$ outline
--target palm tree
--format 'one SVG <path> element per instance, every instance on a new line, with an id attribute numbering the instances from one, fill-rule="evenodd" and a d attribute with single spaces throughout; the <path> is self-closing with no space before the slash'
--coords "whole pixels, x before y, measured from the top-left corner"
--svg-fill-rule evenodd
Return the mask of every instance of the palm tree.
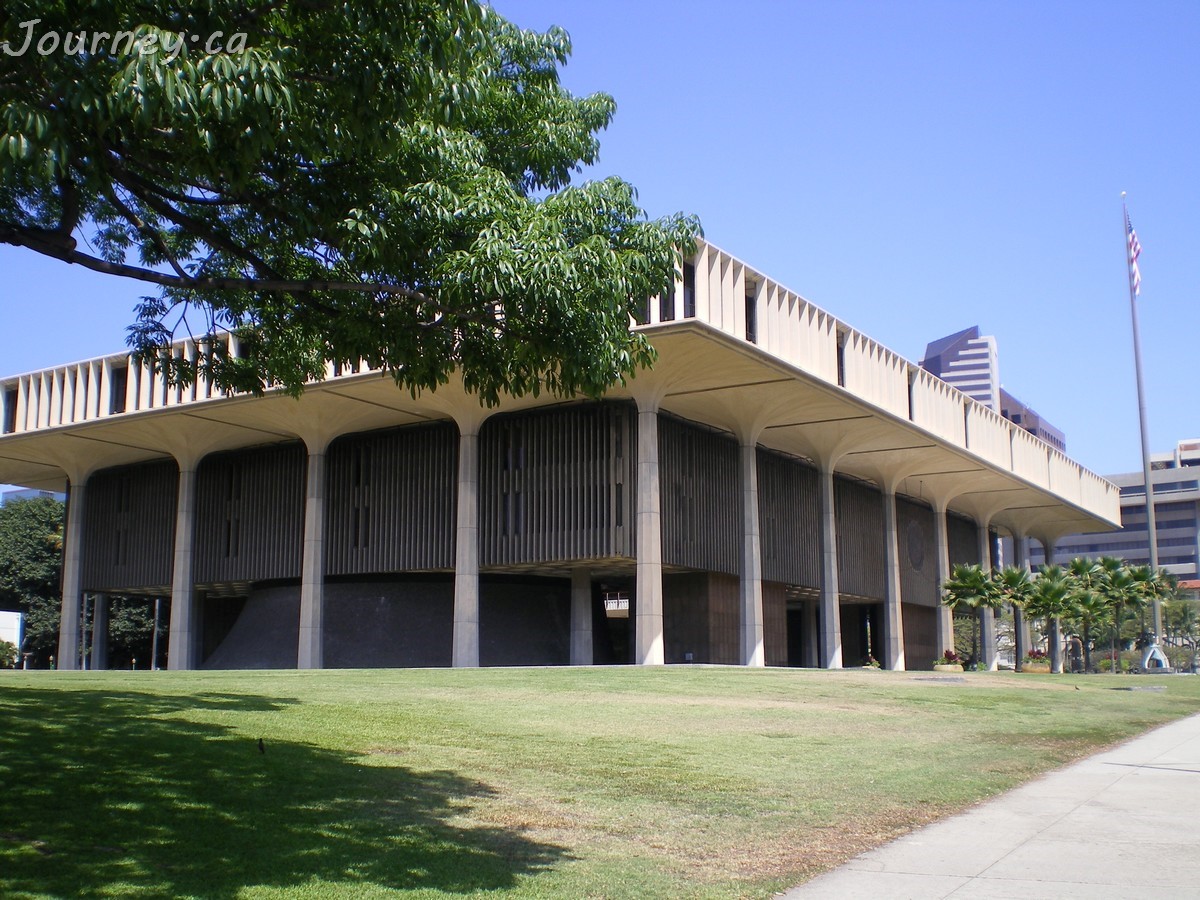
<path id="1" fill-rule="evenodd" d="M 1147 565 L 1129 566 L 1130 578 L 1132 582 L 1125 598 L 1126 607 L 1137 610 L 1142 613 L 1139 638 L 1145 638 L 1144 610 L 1151 604 L 1159 589 L 1154 571 Z"/>
<path id="2" fill-rule="evenodd" d="M 1090 673 L 1092 669 L 1092 660 L 1091 656 L 1092 644 L 1091 634 L 1093 629 L 1110 622 L 1113 610 L 1107 598 L 1098 589 L 1088 587 L 1075 594 L 1073 616 L 1082 628 L 1085 672 Z"/>
<path id="3" fill-rule="evenodd" d="M 1111 644 L 1112 674 L 1119 673 L 1118 656 L 1118 645 L 1121 640 L 1121 632 L 1125 617 L 1126 608 L 1134 596 L 1134 579 L 1129 566 L 1121 559 L 1110 556 L 1103 556 L 1096 561 L 1101 571 L 1097 586 L 1105 598 L 1112 612 L 1112 637 Z"/>
<path id="4" fill-rule="evenodd" d="M 967 611 L 974 613 L 984 608 L 990 608 L 991 604 L 990 596 L 991 588 L 988 575 L 979 564 L 955 564 L 951 570 L 950 576 L 942 585 L 943 594 L 942 603 L 956 612 Z M 978 624 L 978 618 L 973 615 L 972 644 L 977 651 L 978 639 L 976 635 Z M 972 653 L 978 660 L 978 652 Z"/>
<path id="5" fill-rule="evenodd" d="M 1031 614 L 1045 618 L 1049 624 L 1051 651 L 1051 672 L 1057 674 L 1062 674 L 1062 652 L 1060 634 L 1060 618 L 1071 610 L 1070 594 L 1071 584 L 1067 571 L 1057 564 L 1049 564 L 1042 567 L 1037 577 L 1033 581 L 1032 591 L 1026 607 Z"/>
<path id="6" fill-rule="evenodd" d="M 1099 592 L 1099 585 L 1103 578 L 1103 571 L 1100 565 L 1088 558 L 1078 557 L 1072 559 L 1067 568 L 1069 582 L 1070 618 L 1082 628 L 1083 660 L 1084 671 L 1089 672 L 1091 668 L 1091 627 L 1107 614 L 1107 599 Z"/>
<path id="7" fill-rule="evenodd" d="M 1019 672 L 1023 670 L 1024 655 L 1030 649 L 1023 646 L 1021 635 L 1021 622 L 1024 608 L 1032 590 L 1032 583 L 1029 571 L 1022 566 L 1007 566 L 992 576 L 993 585 L 1000 602 L 1012 604 L 1014 614 L 1015 638 L 1015 670 Z"/>

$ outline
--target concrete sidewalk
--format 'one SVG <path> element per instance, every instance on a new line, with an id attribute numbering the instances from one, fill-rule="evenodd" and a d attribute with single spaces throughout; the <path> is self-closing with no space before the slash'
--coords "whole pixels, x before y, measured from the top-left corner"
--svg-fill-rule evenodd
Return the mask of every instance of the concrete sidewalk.
<path id="1" fill-rule="evenodd" d="M 1200 714 L 1158 729 L 1118 747 L 1042 777 L 967 812 L 919 830 L 878 849 L 863 854 L 843 866 L 782 895 L 786 898 L 883 898 L 1076 898 L 1153 896 L 1164 898 L 1200 897 L 1200 718 Z"/>

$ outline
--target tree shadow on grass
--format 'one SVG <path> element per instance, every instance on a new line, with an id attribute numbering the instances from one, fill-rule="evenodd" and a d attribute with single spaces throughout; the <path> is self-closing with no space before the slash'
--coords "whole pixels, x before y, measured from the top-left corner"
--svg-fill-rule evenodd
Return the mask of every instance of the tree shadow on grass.
<path id="1" fill-rule="evenodd" d="M 392 889 L 462 893 L 512 888 L 520 876 L 545 870 L 566 857 L 565 850 L 506 828 L 465 824 L 459 815 L 494 792 L 486 785 L 449 772 L 417 772 L 400 766 L 368 767 L 355 755 L 267 737 L 266 753 L 260 753 L 255 740 L 229 726 L 187 721 L 186 712 L 198 709 L 269 712 L 296 702 L 232 694 L 171 697 L 133 691 L 9 689 L 0 692 L 0 895 L 94 896 L 99 894 L 229 897 L 254 887 L 294 892 L 306 886 L 327 895 Z"/>

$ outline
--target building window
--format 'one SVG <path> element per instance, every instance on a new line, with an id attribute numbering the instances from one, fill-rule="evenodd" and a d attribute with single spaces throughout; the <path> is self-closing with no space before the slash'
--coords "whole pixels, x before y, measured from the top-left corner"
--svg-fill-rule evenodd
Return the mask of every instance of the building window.
<path id="1" fill-rule="evenodd" d="M 129 372 L 127 366 L 114 366 L 111 371 L 110 382 L 110 393 L 109 414 L 116 414 L 126 412 L 126 398 Z"/>
<path id="2" fill-rule="evenodd" d="M 650 310 L 651 298 L 647 297 L 640 301 L 635 307 L 633 313 L 633 317 L 637 325 L 644 325 L 648 323 L 650 318 Z"/>
<path id="3" fill-rule="evenodd" d="M 18 396 L 18 392 L 16 388 L 11 388 L 6 390 L 5 395 L 5 411 L 3 425 L 3 434 L 10 434 L 16 432 L 16 427 Z"/>
<path id="4" fill-rule="evenodd" d="M 354 549 L 362 549 L 369 546 L 370 514 L 368 499 L 371 477 L 371 449 L 369 445 L 362 445 L 354 448 L 352 455 L 352 492 L 353 504 L 352 545 Z"/>
<path id="5" fill-rule="evenodd" d="M 756 285 L 747 281 L 745 291 L 745 306 L 746 340 L 751 343 L 757 343 L 757 316 Z"/>
<path id="6" fill-rule="evenodd" d="M 684 318 L 694 318 L 696 314 L 696 277 L 695 266 L 691 263 L 683 263 L 683 301 L 684 305 L 683 314 Z"/>
<path id="7" fill-rule="evenodd" d="M 239 555 L 240 539 L 240 509 L 242 473 L 240 465 L 235 463 L 228 466 L 226 476 L 226 514 L 224 550 L 225 558 L 235 558 Z"/>
<path id="8" fill-rule="evenodd" d="M 839 386 L 846 387 L 845 345 L 846 335 L 839 331 L 837 335 L 836 357 L 837 377 L 837 382 Z"/>

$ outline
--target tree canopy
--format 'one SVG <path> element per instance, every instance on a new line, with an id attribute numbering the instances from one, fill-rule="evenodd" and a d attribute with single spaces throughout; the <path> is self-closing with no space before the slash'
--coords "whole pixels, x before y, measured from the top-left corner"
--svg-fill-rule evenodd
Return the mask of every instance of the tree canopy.
<path id="1" fill-rule="evenodd" d="M 41 497 L 11 502 L 0 507 L 0 608 L 21 612 L 25 615 L 25 636 L 22 651 L 31 653 L 43 663 L 55 652 L 58 640 L 62 543 L 63 504 L 54 498 Z"/>
<path id="2" fill-rule="evenodd" d="M 293 392 L 324 375 L 327 362 L 383 368 L 408 389 L 433 388 L 459 370 L 467 387 L 491 403 L 502 393 L 598 393 L 654 358 L 647 341 L 629 330 L 629 317 L 646 298 L 665 290 L 700 227 L 684 214 L 650 221 L 637 206 L 634 188 L 616 177 L 572 186 L 572 175 L 598 159 L 597 133 L 609 124 L 616 106 L 607 94 L 573 97 L 558 80 L 572 48 L 566 31 L 524 31 L 472 0 L 325 2 L 186 0 L 170 6 L 127 0 L 79 4 L 53 0 L 8 0 L 0 31 L 0 171 L 0 240 L 94 270 L 157 285 L 160 293 L 141 302 L 129 343 L 185 383 L 201 372 L 222 388 L 256 392 L 276 383 Z M 162 349 L 185 335 L 201 340 L 196 358 L 170 359 Z M 227 330 L 239 333 L 237 355 L 213 339 Z"/>

